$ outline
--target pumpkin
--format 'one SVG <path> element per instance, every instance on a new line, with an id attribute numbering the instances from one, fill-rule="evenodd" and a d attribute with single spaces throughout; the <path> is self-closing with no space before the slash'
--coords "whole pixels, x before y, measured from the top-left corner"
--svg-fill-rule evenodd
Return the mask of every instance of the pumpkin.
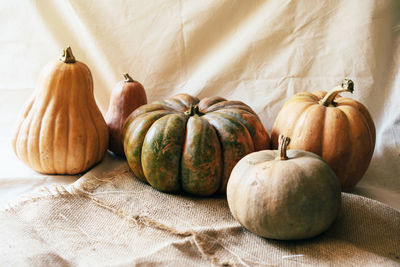
<path id="1" fill-rule="evenodd" d="M 342 92 L 353 92 L 354 88 L 354 83 L 350 80 L 346 79 L 342 84 L 328 93 L 320 91 L 312 93 L 306 92 L 298 93 L 287 101 L 279 113 L 274 124 L 271 135 L 273 146 L 276 149 L 278 145 L 278 136 L 281 134 L 292 137 L 290 148 L 300 149 L 309 151 L 319 155 L 326 161 L 335 172 L 341 183 L 342 191 L 350 191 L 363 176 L 367 169 L 373 154 L 376 136 L 374 123 L 366 107 L 355 100 L 338 96 Z"/>
<path id="2" fill-rule="evenodd" d="M 38 85 L 32 99 L 28 103 L 22 114 L 12 142 L 14 151 L 18 158 L 35 171 L 47 174 L 78 174 L 88 169 L 102 159 L 108 143 L 108 132 L 106 124 L 94 98 L 92 77 L 89 68 L 83 63 L 75 60 L 70 47 L 68 47 L 59 61 L 54 61 L 47 64 L 41 73 Z"/>
<path id="3" fill-rule="evenodd" d="M 200 102 L 198 98 L 185 94 L 179 94 L 168 99 L 141 106 L 128 117 L 124 125 L 123 134 L 124 151 L 129 165 L 134 175 L 159 190 L 165 192 L 177 192 L 181 191 L 202 196 L 207 196 L 217 192 L 224 193 L 230 173 L 235 164 L 245 155 L 254 151 L 269 148 L 270 144 L 269 136 L 258 117 L 250 107 L 239 101 L 229 101 L 220 97 L 203 98 Z"/>
<path id="4" fill-rule="evenodd" d="M 145 90 L 141 83 L 132 79 L 127 72 L 124 75 L 124 81 L 120 81 L 114 88 L 111 95 L 108 109 L 105 117 L 109 132 L 109 140 L 108 149 L 117 155 L 122 156 L 124 155 L 122 140 L 122 132 L 123 124 L 130 113 L 142 105 L 147 104 L 147 99 Z"/>
<path id="5" fill-rule="evenodd" d="M 327 230 L 337 216 L 341 203 L 341 191 L 339 181 L 332 169 L 316 154 L 300 150 L 287 150 L 287 146 L 291 140 L 287 137 L 281 136 L 279 150 L 267 150 L 251 153 L 239 161 L 232 171 L 227 188 L 227 199 L 230 211 L 235 219 L 250 231 L 257 235 L 271 239 L 288 240 L 311 238 Z"/>

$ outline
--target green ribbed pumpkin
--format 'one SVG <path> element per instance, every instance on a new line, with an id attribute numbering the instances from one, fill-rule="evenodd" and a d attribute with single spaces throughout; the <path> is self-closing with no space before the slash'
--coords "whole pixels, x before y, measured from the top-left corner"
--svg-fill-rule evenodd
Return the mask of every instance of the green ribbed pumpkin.
<path id="1" fill-rule="evenodd" d="M 217 192 L 225 193 L 228 180 L 232 169 L 241 158 L 252 152 L 271 148 L 269 136 L 258 117 L 250 107 L 239 101 L 229 101 L 220 97 L 203 98 L 200 102 L 198 98 L 185 94 L 178 94 L 168 99 L 141 106 L 126 119 L 123 130 L 123 137 L 124 151 L 131 169 L 135 176 L 158 190 L 165 192 L 185 192 L 196 195 L 208 196 Z"/>

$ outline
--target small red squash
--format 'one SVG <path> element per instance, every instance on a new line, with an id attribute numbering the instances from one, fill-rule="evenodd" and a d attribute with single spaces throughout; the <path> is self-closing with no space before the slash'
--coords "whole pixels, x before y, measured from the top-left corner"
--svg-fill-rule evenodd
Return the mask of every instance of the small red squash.
<path id="1" fill-rule="evenodd" d="M 338 94 L 342 92 L 353 92 L 354 88 L 354 83 L 350 80 L 345 80 L 342 85 L 335 88 L 330 93 L 319 91 L 312 93 L 306 92 L 298 93 L 286 102 L 284 106 L 279 113 L 274 124 L 271 136 L 274 148 L 278 148 L 278 137 L 281 133 L 286 136 L 291 136 L 291 140 L 290 149 L 299 149 L 312 152 L 322 157 L 330 166 L 334 170 L 340 181 L 343 191 L 350 191 L 363 176 L 367 169 L 373 154 L 376 136 L 374 123 L 366 107 L 360 103 L 352 99 L 340 97 Z"/>
<path id="2" fill-rule="evenodd" d="M 109 132 L 109 140 L 108 149 L 114 153 L 120 156 L 124 155 L 122 140 L 122 129 L 126 118 L 137 108 L 147 103 L 147 97 L 144 88 L 141 83 L 132 79 L 127 72 L 124 75 L 124 80 L 119 82 L 114 88 L 111 95 L 108 110 L 105 117 Z"/>
<path id="3" fill-rule="evenodd" d="M 180 94 L 162 101 L 157 101 L 143 106 L 134 111 L 126 120 L 123 131 L 124 150 L 130 167 L 136 177 L 147 182 L 156 189 L 166 192 L 175 192 L 182 191 L 197 195 L 206 196 L 219 192 L 224 193 L 232 169 L 239 160 L 247 154 L 255 151 L 270 148 L 270 139 L 258 117 L 250 107 L 239 101 L 231 101 L 218 97 L 206 98 L 200 101 L 195 97 L 185 94 Z"/>

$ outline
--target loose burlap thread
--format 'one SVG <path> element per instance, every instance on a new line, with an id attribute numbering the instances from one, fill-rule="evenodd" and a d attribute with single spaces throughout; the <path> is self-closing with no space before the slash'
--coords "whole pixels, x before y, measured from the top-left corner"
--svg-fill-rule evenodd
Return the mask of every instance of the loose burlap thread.
<path id="1" fill-rule="evenodd" d="M 225 197 L 200 198 L 162 193 L 139 181 L 132 175 L 125 161 L 107 157 L 104 162 L 87 173 L 70 186 L 56 185 L 44 188 L 40 192 L 27 196 L 0 212 L 0 230 L 2 234 L 0 245 L 0 265 L 41 266 L 45 265 L 58 266 L 130 266 L 134 264 L 140 266 L 206 266 L 215 265 L 238 266 L 288 266 L 317 265 L 398 266 L 400 262 L 400 213 L 382 203 L 356 195 L 342 193 L 342 209 L 337 219 L 328 231 L 313 239 L 297 241 L 284 241 L 270 240 L 256 236 L 245 229 L 231 216 Z"/>

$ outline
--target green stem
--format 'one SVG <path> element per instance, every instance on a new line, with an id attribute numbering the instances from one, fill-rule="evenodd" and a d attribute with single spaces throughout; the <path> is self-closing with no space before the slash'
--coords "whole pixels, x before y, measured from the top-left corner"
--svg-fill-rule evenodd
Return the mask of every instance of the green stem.
<path id="1" fill-rule="evenodd" d="M 199 115 L 199 116 L 203 115 L 203 113 L 199 111 L 199 109 L 198 105 L 190 105 L 189 109 L 186 111 L 184 113 L 189 116 Z"/>
<path id="2" fill-rule="evenodd" d="M 66 48 L 68 49 L 63 50 L 63 54 L 60 59 L 62 62 L 67 63 L 75 63 L 76 61 L 76 60 L 72 52 L 72 51 L 71 47 Z"/>

